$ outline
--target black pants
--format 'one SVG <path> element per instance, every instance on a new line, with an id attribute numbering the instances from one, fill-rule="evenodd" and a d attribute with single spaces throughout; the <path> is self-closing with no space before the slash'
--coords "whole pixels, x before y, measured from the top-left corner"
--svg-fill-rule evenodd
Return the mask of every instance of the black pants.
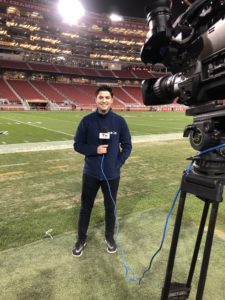
<path id="1" fill-rule="evenodd" d="M 115 210 L 114 204 L 116 202 L 116 198 L 119 185 L 120 178 L 113 179 L 108 181 L 110 187 L 112 198 L 113 196 L 114 203 L 113 202 L 111 198 L 108 186 L 106 181 L 102 181 L 90 176 L 84 174 L 82 184 L 81 205 L 78 224 L 78 239 L 81 241 L 85 241 L 87 237 L 87 232 L 91 214 L 92 209 L 94 204 L 95 198 L 100 187 L 104 196 L 105 218 L 105 235 L 106 239 L 111 239 L 114 234 L 115 221 L 114 208 Z"/>

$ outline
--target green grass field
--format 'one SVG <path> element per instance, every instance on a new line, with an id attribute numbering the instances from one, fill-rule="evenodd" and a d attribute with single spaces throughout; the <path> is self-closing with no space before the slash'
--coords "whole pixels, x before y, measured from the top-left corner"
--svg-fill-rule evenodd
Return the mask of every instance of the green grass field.
<path id="1" fill-rule="evenodd" d="M 0 202 L 0 300 L 29 299 L 97 299 L 142 299 L 159 300 L 163 283 L 174 218 L 170 221 L 164 247 L 153 264 L 151 272 L 147 273 L 141 286 L 127 282 L 124 277 L 120 254 L 110 255 L 105 251 L 104 237 L 104 213 L 102 195 L 98 194 L 92 216 L 89 232 L 88 245 L 82 257 L 78 259 L 71 256 L 71 250 L 74 244 L 80 197 L 83 157 L 71 149 L 62 150 L 0 154 L 0 183 L 1 187 Z M 119 240 L 125 249 L 126 259 L 138 278 L 147 265 L 151 256 L 159 245 L 166 216 L 180 182 L 183 170 L 190 164 L 185 159 L 195 153 L 187 139 L 134 144 L 132 154 L 123 168 L 118 198 L 118 213 L 120 224 Z M 87 112 L 0 112 L 0 130 L 8 131 L 8 135 L 0 137 L 1 145 L 20 143 L 72 140 L 76 126 L 81 118 Z M 182 132 L 185 126 L 193 121 L 182 113 L 152 113 L 126 112 L 121 114 L 126 118 L 133 136 L 177 132 Z M 193 196 L 189 196 L 185 207 L 184 222 L 180 238 L 177 262 L 174 272 L 175 280 L 182 282 L 186 277 L 203 203 Z M 214 240 L 204 299 L 208 300 L 212 298 L 219 300 L 224 299 L 225 279 L 223 262 L 225 258 L 224 251 L 225 241 L 216 235 Z M 223 231 L 225 226 L 225 210 L 223 202 L 220 206 L 216 229 Z M 194 299 L 198 277 L 194 276 L 190 299 Z M 45 232 L 52 228 L 52 240 Z M 197 262 L 201 263 L 202 251 Z"/>
<path id="2" fill-rule="evenodd" d="M 78 123 L 87 112 L 49 112 L 36 111 L 32 112 L 0 112 L 0 131 L 8 131 L 10 135 L 1 137 L 0 144 L 24 143 L 31 142 L 60 141 L 72 139 Z M 185 126 L 193 120 L 189 117 L 185 117 L 184 113 L 158 112 L 153 113 L 149 112 L 120 112 L 125 118 L 128 124 L 132 135 L 144 135 L 175 132 L 182 132 Z"/>

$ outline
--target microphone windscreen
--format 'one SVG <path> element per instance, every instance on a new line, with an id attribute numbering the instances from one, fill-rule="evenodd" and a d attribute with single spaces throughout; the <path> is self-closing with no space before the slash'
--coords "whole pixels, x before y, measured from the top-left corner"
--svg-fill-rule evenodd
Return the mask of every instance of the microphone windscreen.
<path id="1" fill-rule="evenodd" d="M 109 143 L 110 135 L 110 134 L 107 127 L 103 127 L 102 126 L 101 131 L 99 134 L 100 143 L 104 145 L 104 144 L 108 144 Z"/>

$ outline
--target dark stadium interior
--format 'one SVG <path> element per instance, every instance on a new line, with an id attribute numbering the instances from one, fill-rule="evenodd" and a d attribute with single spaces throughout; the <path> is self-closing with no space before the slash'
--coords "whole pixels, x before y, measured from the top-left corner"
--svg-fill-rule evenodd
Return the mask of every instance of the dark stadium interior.
<path id="1" fill-rule="evenodd" d="M 159 77 L 169 71 L 162 65 L 144 65 L 140 58 L 140 50 L 146 37 L 148 27 L 143 14 L 147 1 L 138 1 L 128 4 L 115 1 L 103 1 L 83 1 L 84 5 L 88 11 L 77 24 L 72 26 L 63 23 L 57 9 L 55 1 L 30 1 L 26 0 L 10 1 L 0 0 L 0 110 L 27 110 L 36 108 L 49 110 L 92 109 L 94 103 L 93 92 L 98 84 L 106 83 L 115 87 L 115 94 L 114 109 L 138 109 L 142 110 L 149 109 L 143 105 L 140 88 L 141 81 L 146 78 Z M 111 9 L 123 14 L 123 20 L 119 22 L 110 21 L 108 13 Z M 176 6 L 177 13 L 184 6 L 178 1 Z"/>

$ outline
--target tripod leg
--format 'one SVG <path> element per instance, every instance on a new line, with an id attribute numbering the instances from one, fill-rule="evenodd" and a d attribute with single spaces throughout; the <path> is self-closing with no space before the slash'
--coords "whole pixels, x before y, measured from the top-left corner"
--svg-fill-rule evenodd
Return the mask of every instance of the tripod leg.
<path id="1" fill-rule="evenodd" d="M 207 218 L 209 207 L 209 202 L 205 202 L 204 208 L 202 214 L 201 222 L 200 223 L 197 237 L 194 251 L 191 264 L 189 273 L 187 283 L 187 287 L 190 288 L 196 264 L 199 251 L 204 230 L 205 224 Z"/>
<path id="2" fill-rule="evenodd" d="M 179 200 L 179 204 L 177 212 L 175 224 L 173 234 L 170 250 L 165 280 L 163 290 L 162 288 L 161 300 L 167 300 L 169 295 L 169 291 L 171 282 L 172 275 L 174 263 L 176 252 L 178 240 L 180 229 L 183 213 L 185 202 L 186 196 L 186 192 L 182 191 L 181 192 L 180 198 Z"/>
<path id="3" fill-rule="evenodd" d="M 211 213 L 210 217 L 208 230 L 206 240 L 201 270 L 199 279 L 198 288 L 196 296 L 196 300 L 202 300 L 204 289 L 207 273 L 209 260 L 210 256 L 213 239 L 214 232 L 217 216 L 219 204 L 220 203 L 215 201 L 212 205 Z"/>

